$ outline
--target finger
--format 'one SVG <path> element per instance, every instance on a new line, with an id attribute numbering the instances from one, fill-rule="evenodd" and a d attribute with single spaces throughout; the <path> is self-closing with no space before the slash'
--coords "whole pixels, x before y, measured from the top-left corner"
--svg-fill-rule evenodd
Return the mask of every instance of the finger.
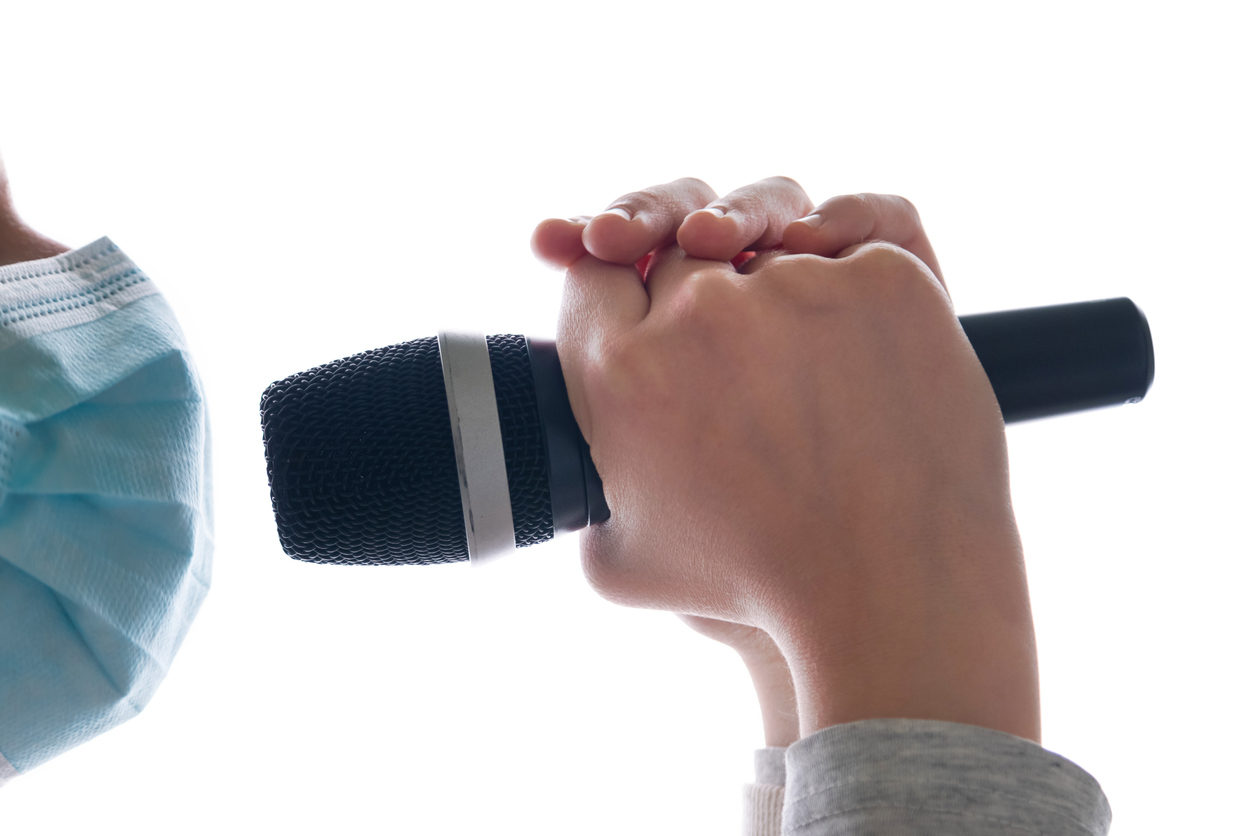
<path id="1" fill-rule="evenodd" d="M 743 251 L 775 248 L 781 245 L 785 228 L 793 221 L 812 212 L 813 204 L 804 190 L 796 181 L 786 177 L 771 177 L 733 191 L 688 216 L 680 226 L 676 236 L 680 246 L 692 256 L 727 262 Z"/>
<path id="2" fill-rule="evenodd" d="M 646 278 L 646 288 L 651 302 L 650 309 L 665 308 L 675 296 L 696 274 L 707 271 L 724 271 L 729 275 L 735 275 L 736 271 L 728 262 L 694 258 L 690 257 L 682 248 L 676 245 L 671 245 L 658 250 L 650 261 Z"/>
<path id="3" fill-rule="evenodd" d="M 604 212 L 592 218 L 583 231 L 583 244 L 588 252 L 605 261 L 621 264 L 633 264 L 651 251 L 674 242 L 679 225 L 688 214 L 706 205 L 716 197 L 715 192 L 703 181 L 693 178 L 685 178 L 628 194 L 611 203 Z"/>
<path id="4" fill-rule="evenodd" d="M 587 215 L 565 219 L 552 218 L 541 222 L 532 233 L 531 247 L 534 254 L 550 266 L 564 269 L 570 267 L 577 259 L 586 254 L 582 241 L 583 230 L 590 219 Z"/>
<path id="5" fill-rule="evenodd" d="M 590 255 L 584 255 L 572 264 L 567 273 L 557 333 L 557 347 L 576 420 L 588 438 L 591 432 L 581 384 L 590 368 L 598 365 L 606 347 L 641 321 L 649 311 L 650 301 L 635 267 L 606 263 Z"/>
<path id="6" fill-rule="evenodd" d="M 937 258 L 922 226 L 917 210 L 908 200 L 895 196 L 871 194 L 858 194 L 832 198 L 821 204 L 813 214 L 789 224 L 783 234 L 783 246 L 789 251 L 831 257 L 856 244 L 876 240 L 886 241 L 907 250 L 923 261 L 943 284 L 943 279 Z"/>

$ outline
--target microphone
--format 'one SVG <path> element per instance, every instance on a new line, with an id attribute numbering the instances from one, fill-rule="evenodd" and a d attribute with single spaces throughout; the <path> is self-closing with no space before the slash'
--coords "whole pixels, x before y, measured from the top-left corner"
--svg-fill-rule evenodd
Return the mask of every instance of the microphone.
<path id="1" fill-rule="evenodd" d="M 554 342 L 511 335 L 445 334 L 367 351 L 290 376 L 267 387 L 261 402 L 263 437 L 272 502 L 282 548 L 293 559 L 330 564 L 424 564 L 486 559 L 609 519 L 600 479 L 571 411 Z M 1148 321 L 1132 300 L 1121 298 L 959 317 L 959 321 L 988 376 L 1006 423 L 1141 400 L 1154 380 L 1154 357 Z"/>

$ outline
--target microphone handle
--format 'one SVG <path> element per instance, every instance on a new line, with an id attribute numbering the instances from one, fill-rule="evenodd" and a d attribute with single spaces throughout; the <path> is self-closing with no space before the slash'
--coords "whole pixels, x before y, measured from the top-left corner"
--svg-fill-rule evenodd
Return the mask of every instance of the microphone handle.
<path id="1" fill-rule="evenodd" d="M 1147 318 L 1129 298 L 1119 298 L 958 317 L 959 321 L 989 379 L 1006 423 L 1138 401 L 1144 397 L 1154 378 L 1154 355 Z M 554 343 L 527 338 L 542 425 L 546 436 L 555 531 L 571 531 L 609 519 L 609 510 L 587 446 L 572 415 Z"/>
<path id="2" fill-rule="evenodd" d="M 1142 400 L 1154 378 L 1154 359 L 1150 330 L 1145 316 L 1129 298 L 1111 299 L 965 316 L 958 319 L 986 372 L 1007 423 Z"/>

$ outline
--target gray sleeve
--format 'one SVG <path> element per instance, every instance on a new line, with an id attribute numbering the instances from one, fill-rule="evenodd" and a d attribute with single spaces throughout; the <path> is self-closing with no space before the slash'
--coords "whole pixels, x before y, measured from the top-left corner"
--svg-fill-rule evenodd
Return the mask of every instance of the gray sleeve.
<path id="1" fill-rule="evenodd" d="M 755 751 L 755 782 L 744 787 L 744 836 L 780 836 L 782 825 L 782 814 L 784 802 L 785 770 L 785 749 L 781 747 L 771 747 Z"/>
<path id="2" fill-rule="evenodd" d="M 1097 781 L 1080 767 L 1032 742 L 1009 734 L 973 726 L 928 720 L 868 720 L 823 729 L 790 746 L 786 754 L 787 780 L 782 832 L 791 836 L 822 836 L 926 833 L 930 836 L 1002 834 L 1053 834 L 1083 836 L 1108 833 L 1111 810 Z"/>

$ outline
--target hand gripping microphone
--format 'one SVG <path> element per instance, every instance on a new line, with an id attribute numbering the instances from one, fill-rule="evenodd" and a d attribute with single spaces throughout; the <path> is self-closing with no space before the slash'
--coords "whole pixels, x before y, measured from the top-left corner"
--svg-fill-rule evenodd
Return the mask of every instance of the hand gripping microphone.
<path id="1" fill-rule="evenodd" d="M 371 350 L 296 374 L 267 387 L 260 406 L 272 502 L 282 547 L 293 559 L 332 564 L 424 564 L 469 560 L 476 562 L 608 519 L 609 513 L 587 446 L 572 415 L 554 343 L 515 335 L 447 334 Z M 1150 331 L 1144 315 L 1129 299 L 1123 298 L 959 317 L 961 324 L 989 378 L 1006 423 L 1140 400 L 1153 382 L 1154 362 Z"/>

